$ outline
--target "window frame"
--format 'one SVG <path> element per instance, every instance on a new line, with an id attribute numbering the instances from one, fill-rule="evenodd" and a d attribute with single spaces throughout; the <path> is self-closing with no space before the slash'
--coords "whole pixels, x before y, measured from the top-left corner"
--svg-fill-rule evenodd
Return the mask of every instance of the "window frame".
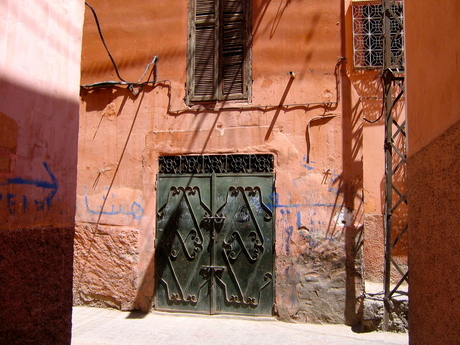
<path id="1" fill-rule="evenodd" d="M 230 100 L 250 102 L 251 97 L 252 73 L 252 0 L 243 0 L 244 11 L 243 50 L 243 61 L 241 65 L 242 92 L 226 94 L 224 93 L 223 64 L 223 2 L 233 0 L 214 0 L 214 6 L 217 17 L 214 23 L 214 29 L 213 76 L 213 94 L 201 95 L 196 95 L 195 75 L 196 71 L 195 65 L 196 57 L 196 29 L 197 25 L 196 16 L 196 5 L 198 0 L 189 0 L 188 21 L 187 60 L 187 71 L 186 100 L 187 104 L 224 101 Z"/>
<path id="2" fill-rule="evenodd" d="M 382 0 L 353 0 L 351 4 L 352 20 L 353 48 L 353 53 L 354 67 L 358 69 L 383 69 L 385 62 L 385 30 L 384 26 L 385 14 L 383 8 Z M 404 54 L 404 36 L 403 32 L 393 31 L 395 23 L 391 22 L 391 44 L 392 48 L 391 59 L 393 60 Z M 376 8 L 380 7 L 380 17 L 372 17 L 364 18 L 356 14 L 358 7 L 363 7 L 365 6 L 373 6 Z M 400 5 L 402 14 L 404 4 L 402 0 L 395 0 L 395 4 Z M 393 48 L 393 44 L 402 46 Z M 381 47 L 375 48 L 375 44 Z M 396 39 L 401 40 L 396 43 Z M 399 18 L 404 21 L 403 17 Z M 381 25 L 377 25 L 379 21 Z"/>

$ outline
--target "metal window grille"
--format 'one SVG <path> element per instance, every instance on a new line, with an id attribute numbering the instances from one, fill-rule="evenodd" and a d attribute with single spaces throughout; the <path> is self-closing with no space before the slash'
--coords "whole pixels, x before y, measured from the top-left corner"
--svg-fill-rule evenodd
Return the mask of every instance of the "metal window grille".
<path id="1" fill-rule="evenodd" d="M 269 154 L 242 154 L 240 155 L 213 155 L 191 156 L 163 156 L 159 158 L 159 170 L 160 174 L 186 174 L 209 173 L 268 173 L 273 172 L 274 166 L 274 162 L 273 155 Z"/>
<path id="2" fill-rule="evenodd" d="M 382 4 L 379 2 L 361 2 L 354 2 L 352 6 L 353 26 L 354 63 L 356 68 L 382 68 L 384 64 L 384 38 L 385 34 L 384 29 L 384 13 Z M 392 52 L 391 65 L 398 66 L 398 69 L 403 69 L 402 65 L 404 60 L 403 41 L 403 32 L 402 28 L 403 16 L 403 5 L 402 1 L 395 1 L 391 7 L 390 26 L 391 54 Z"/>

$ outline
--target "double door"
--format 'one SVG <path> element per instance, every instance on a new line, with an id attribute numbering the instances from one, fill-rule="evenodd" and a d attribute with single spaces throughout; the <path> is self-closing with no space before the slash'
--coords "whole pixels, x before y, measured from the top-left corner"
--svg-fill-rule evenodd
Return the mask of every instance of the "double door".
<path id="1" fill-rule="evenodd" d="M 155 306 L 157 310 L 218 314 L 271 315 L 274 300 L 274 276 L 273 272 L 274 250 L 273 230 L 274 226 L 274 217 L 272 197 L 274 185 L 273 174 L 268 173 L 252 174 L 213 174 L 160 175 L 158 179 L 158 190 L 156 244 L 156 281 Z"/>

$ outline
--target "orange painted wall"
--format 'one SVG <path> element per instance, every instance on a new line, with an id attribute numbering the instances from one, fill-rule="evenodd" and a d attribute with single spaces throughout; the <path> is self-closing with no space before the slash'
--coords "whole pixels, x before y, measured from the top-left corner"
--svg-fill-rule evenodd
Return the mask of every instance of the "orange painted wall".
<path id="1" fill-rule="evenodd" d="M 460 254 L 458 249 L 460 245 L 458 218 L 460 207 L 458 172 L 460 168 L 459 150 L 460 130 L 458 59 L 460 55 L 458 21 L 460 14 L 460 4 L 454 0 L 449 0 L 435 3 L 405 0 L 406 29 L 407 79 L 407 105 L 409 152 L 408 178 L 409 208 L 409 229 L 410 241 L 409 245 L 410 283 L 410 344 L 455 344 L 460 342 L 460 332 L 456 324 L 460 301 L 458 297 L 458 282 L 460 278 Z"/>
<path id="2" fill-rule="evenodd" d="M 155 186 L 159 156 L 177 154 L 242 153 L 273 153 L 275 157 L 277 200 L 276 244 L 277 302 L 280 317 L 307 321 L 356 322 L 355 307 L 361 287 L 361 266 L 353 251 L 361 234 L 365 210 L 381 217 L 381 186 L 374 188 L 375 181 L 381 182 L 384 164 L 380 160 L 383 142 L 375 140 L 374 127 L 363 127 L 362 118 L 366 109 L 359 97 L 372 97 L 376 91 L 370 90 L 376 73 L 355 71 L 352 65 L 350 10 L 348 1 L 253 1 L 252 98 L 250 104 L 232 103 L 218 104 L 216 109 L 196 111 L 184 105 L 186 74 L 187 2 L 138 2 L 91 0 L 91 4 L 97 12 L 106 41 L 124 80 L 136 81 L 153 57 L 158 56 L 157 77 L 158 83 L 155 87 L 145 86 L 137 97 L 124 88 L 81 89 L 77 225 L 75 303 L 112 306 L 123 309 L 149 308 L 153 294 L 155 219 Z M 82 84 L 118 79 L 100 40 L 91 12 L 86 9 L 82 59 Z M 325 279 L 317 288 L 308 281 L 316 259 L 326 263 L 319 273 Z M 110 213 L 111 207 L 129 209 L 134 203 L 142 206 L 142 214 Z M 116 171 L 116 176 L 107 198 L 105 213 L 99 218 L 98 212 Z M 283 98 L 285 104 L 313 104 L 264 110 L 266 105 L 278 105 Z M 339 297 L 331 292 L 332 281 L 339 282 Z M 326 296 L 308 305 L 305 301 L 314 298 L 315 292 Z M 381 230 L 380 218 L 367 220 Z M 246 106 L 243 110 L 225 110 L 225 106 Z M 362 158 L 366 153 L 372 163 L 366 166 Z M 377 267 L 373 279 L 382 279 Z M 109 297 L 104 300 L 95 298 L 99 293 Z M 335 116 L 325 119 L 316 119 L 324 114 Z M 333 307 L 325 305 L 327 300 L 334 300 Z M 366 192 L 370 198 L 364 204 L 363 197 Z M 290 79 L 289 71 L 295 72 L 296 78 Z M 334 264 L 341 268 L 334 274 Z M 98 231 L 94 230 L 94 223 L 99 223 Z M 373 261 L 382 260 L 379 253 Z M 91 263 L 104 261 L 104 266 Z M 367 84 L 368 90 L 359 89 Z"/>
<path id="3" fill-rule="evenodd" d="M 460 86 L 460 81 L 456 76 L 459 70 L 458 59 L 458 46 L 454 43 L 459 34 L 455 24 L 456 19 L 460 10 L 458 2 L 452 1 L 446 1 L 439 4 L 432 2 L 417 6 L 413 6 L 410 0 L 405 15 L 412 20 L 408 21 L 409 37 L 406 41 L 407 57 L 407 65 L 408 87 L 414 89 L 423 84 L 424 92 L 413 93 L 407 103 L 412 115 L 408 119 L 411 132 L 408 137 L 409 143 L 409 154 L 413 155 L 459 120 L 460 116 L 457 110 L 460 102 L 456 93 Z M 442 89 L 438 88 L 442 85 Z"/>

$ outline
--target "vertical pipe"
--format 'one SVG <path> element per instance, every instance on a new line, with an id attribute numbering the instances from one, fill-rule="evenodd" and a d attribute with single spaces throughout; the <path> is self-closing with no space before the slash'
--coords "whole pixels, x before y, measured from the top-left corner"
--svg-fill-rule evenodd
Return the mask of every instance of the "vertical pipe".
<path id="1" fill-rule="evenodd" d="M 386 178 L 385 189 L 385 213 L 384 217 L 385 221 L 385 255 L 384 278 L 384 320 L 383 327 L 386 332 L 389 327 L 389 305 L 391 274 L 391 250 L 392 216 L 392 182 L 393 178 L 392 155 L 392 139 L 393 133 L 392 129 L 393 124 L 392 117 L 392 81 L 390 69 L 391 67 L 391 45 L 390 16 L 388 12 L 391 5 L 391 0 L 382 0 L 384 16 L 384 62 L 383 71 L 384 93 L 385 121 L 385 141 L 384 145 L 385 153 L 385 174 Z"/>
<path id="2" fill-rule="evenodd" d="M 391 112 L 392 100 L 392 81 L 386 72 L 384 77 L 386 118 L 385 116 L 385 174 L 386 178 L 385 193 L 385 246 L 384 289 L 384 331 L 388 330 L 389 322 L 389 308 L 388 301 L 390 292 L 391 272 L 391 245 L 392 223 L 392 182 L 393 178 L 392 155 L 392 149 L 391 145 L 392 135 L 392 116 Z"/>

